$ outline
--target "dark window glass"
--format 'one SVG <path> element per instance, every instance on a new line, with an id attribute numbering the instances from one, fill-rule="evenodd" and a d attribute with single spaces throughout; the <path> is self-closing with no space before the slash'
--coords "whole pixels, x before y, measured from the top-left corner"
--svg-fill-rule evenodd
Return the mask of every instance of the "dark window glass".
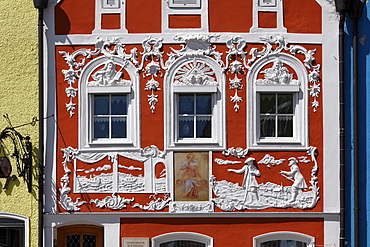
<path id="1" fill-rule="evenodd" d="M 83 247 L 96 247 L 96 236 L 94 235 L 85 235 L 84 233 L 83 238 Z"/>
<path id="2" fill-rule="evenodd" d="M 260 137 L 293 137 L 293 124 L 294 108 L 293 103 L 294 101 L 292 93 L 281 94 L 275 93 L 265 93 L 260 95 Z"/>
<path id="3" fill-rule="evenodd" d="M 303 242 L 292 240 L 275 240 L 271 241 L 267 241 L 260 244 L 260 247 L 307 247 L 307 244 Z"/>
<path id="4" fill-rule="evenodd" d="M 162 243 L 158 246 L 163 247 L 206 247 L 206 244 L 197 242 L 196 241 L 182 240 L 178 240 L 176 241 L 172 241 L 164 243 Z"/>
<path id="5" fill-rule="evenodd" d="M 178 99 L 178 138 L 211 138 L 212 136 L 212 94 L 179 94 Z"/>
<path id="6" fill-rule="evenodd" d="M 80 247 L 80 235 L 68 235 L 67 238 L 67 247 Z"/>
<path id="7" fill-rule="evenodd" d="M 108 95 L 94 95 L 93 98 L 94 103 L 93 114 L 93 138 L 127 138 L 127 95 L 120 95 L 110 94 Z"/>

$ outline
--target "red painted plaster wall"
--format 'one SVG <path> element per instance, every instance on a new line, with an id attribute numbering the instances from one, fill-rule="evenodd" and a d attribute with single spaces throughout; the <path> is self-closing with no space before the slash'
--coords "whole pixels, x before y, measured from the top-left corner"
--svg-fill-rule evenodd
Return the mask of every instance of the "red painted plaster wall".
<path id="1" fill-rule="evenodd" d="M 212 237 L 214 242 L 214 247 L 231 246 L 253 246 L 253 238 L 259 235 L 277 231 L 287 231 L 303 233 L 315 237 L 317 247 L 324 244 L 323 230 L 324 226 L 323 219 L 317 218 L 230 218 L 203 218 L 187 217 L 185 218 L 121 218 L 121 238 L 128 237 L 143 237 L 152 238 L 164 234 L 174 232 L 194 232 Z"/>

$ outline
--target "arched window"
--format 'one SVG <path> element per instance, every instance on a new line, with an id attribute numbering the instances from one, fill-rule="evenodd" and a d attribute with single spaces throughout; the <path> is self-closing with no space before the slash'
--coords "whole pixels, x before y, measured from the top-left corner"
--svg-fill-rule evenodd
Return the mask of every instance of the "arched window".
<path id="1" fill-rule="evenodd" d="M 213 240 L 211 237 L 197 233 L 189 232 L 178 232 L 174 233 L 169 233 L 158 236 L 153 238 L 152 241 L 152 247 L 212 247 L 213 245 Z"/>
<path id="2" fill-rule="evenodd" d="M 104 230 L 103 227 L 96 226 L 92 225 L 71 225 L 69 226 L 59 227 L 57 230 L 57 246 L 60 247 L 103 247 L 103 234 Z"/>
<path id="3" fill-rule="evenodd" d="M 301 233 L 293 232 L 271 232 L 273 233 L 269 233 L 257 236 L 253 238 L 254 243 L 253 247 L 314 247 L 315 245 L 315 238 Z"/>
<path id="4" fill-rule="evenodd" d="M 267 56 L 257 61 L 253 66 L 251 71 L 248 75 L 248 81 L 251 86 L 248 89 L 248 97 L 250 99 L 248 106 L 248 147 L 261 149 L 265 148 L 269 149 L 294 148 L 302 148 L 306 149 L 308 144 L 308 123 L 307 119 L 308 99 L 307 91 L 308 79 L 308 75 L 306 70 L 302 63 L 296 58 L 288 54 L 280 53 L 282 54 Z"/>
<path id="5" fill-rule="evenodd" d="M 166 89 L 166 118 L 169 126 L 166 130 L 166 145 L 169 149 L 197 147 L 206 150 L 218 148 L 225 149 L 225 92 L 224 94 L 225 79 L 220 66 L 215 60 L 206 56 L 197 56 L 195 57 L 186 57 L 178 59 L 171 67 L 165 77 Z"/>
<path id="6" fill-rule="evenodd" d="M 24 216 L 8 213 L 0 212 L 0 246 L 23 247 L 28 246 L 29 238 L 28 232 L 29 228 L 28 218 Z"/>
<path id="7" fill-rule="evenodd" d="M 139 140 L 139 135 L 138 126 L 140 126 L 138 116 L 138 103 L 139 99 L 138 94 L 138 77 L 135 66 L 130 61 L 124 61 L 117 56 L 107 57 L 103 56 L 93 60 L 87 64 L 81 73 L 81 77 L 79 81 L 79 149 L 120 147 L 133 148 L 137 148 Z"/>

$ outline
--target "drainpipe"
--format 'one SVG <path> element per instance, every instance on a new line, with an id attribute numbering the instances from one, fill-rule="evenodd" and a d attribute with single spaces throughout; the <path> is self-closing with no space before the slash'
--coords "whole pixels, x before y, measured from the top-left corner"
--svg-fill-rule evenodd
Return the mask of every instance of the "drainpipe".
<path id="1" fill-rule="evenodd" d="M 359 221 L 359 164 L 359 160 L 358 145 L 359 147 L 358 138 L 358 41 L 358 19 L 361 17 L 364 5 L 364 0 L 351 0 L 349 6 L 349 15 L 352 20 L 353 28 L 353 38 L 352 42 L 353 50 L 353 62 L 352 60 L 353 68 L 353 122 L 354 120 L 353 127 L 354 142 L 353 147 L 354 157 L 353 161 L 354 183 L 354 241 L 354 247 L 360 247 Z"/>
<path id="2" fill-rule="evenodd" d="M 44 200 L 44 103 L 43 99 L 44 95 L 44 56 L 43 52 L 44 46 L 43 26 L 44 28 L 43 19 L 44 10 L 47 6 L 48 0 L 33 0 L 34 4 L 34 7 L 38 9 L 38 69 L 39 105 L 39 151 L 38 155 L 39 161 L 39 177 L 38 186 L 39 190 L 38 197 L 39 198 L 38 207 L 39 222 L 38 227 L 38 242 L 40 247 L 43 247 L 44 237 L 44 226 L 44 214 L 43 210 Z"/>
<path id="3" fill-rule="evenodd" d="M 339 246 L 344 247 L 346 243 L 345 236 L 345 146 L 344 111 L 344 25 L 346 6 L 345 2 L 342 0 L 335 0 L 336 10 L 340 14 L 339 27 L 339 38 L 338 42 L 339 54 L 339 96 L 340 118 L 339 132 L 340 134 L 340 227 Z"/>

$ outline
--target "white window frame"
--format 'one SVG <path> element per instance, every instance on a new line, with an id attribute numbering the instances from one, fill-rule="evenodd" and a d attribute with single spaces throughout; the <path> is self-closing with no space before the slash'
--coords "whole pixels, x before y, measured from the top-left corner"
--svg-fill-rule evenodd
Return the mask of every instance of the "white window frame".
<path id="1" fill-rule="evenodd" d="M 300 149 L 305 150 L 308 146 L 308 97 L 307 93 L 308 81 L 308 75 L 303 63 L 296 58 L 288 54 L 280 53 L 281 54 L 269 56 L 262 58 L 255 63 L 247 77 L 250 87 L 248 87 L 248 99 L 251 99 L 247 104 L 248 113 L 247 116 L 247 132 L 248 148 L 260 150 L 266 149 Z M 259 116 L 260 112 L 259 105 L 259 97 L 260 93 L 293 93 L 294 102 L 295 104 L 293 110 L 293 137 L 276 137 L 260 138 L 260 120 Z M 298 78 L 299 85 L 256 85 L 257 77 L 263 67 L 268 64 L 271 64 L 276 58 L 293 69 Z"/>
<path id="2" fill-rule="evenodd" d="M 29 236 L 30 232 L 29 223 L 29 218 L 25 216 L 22 215 L 5 212 L 0 212 L 0 218 L 1 218 L 15 219 L 21 221 L 24 223 L 24 233 L 23 231 L 24 236 L 23 237 L 24 241 L 24 245 L 25 247 L 29 247 Z"/>
<path id="3" fill-rule="evenodd" d="M 79 83 L 79 108 L 78 112 L 79 118 L 79 149 L 113 149 L 120 148 L 137 149 L 139 146 L 139 140 L 140 136 L 139 129 L 140 124 L 139 121 L 139 98 L 138 94 L 139 90 L 139 79 L 135 67 L 131 62 L 127 61 L 124 62 L 121 58 L 114 56 L 110 59 L 104 56 L 95 59 L 86 65 L 82 71 Z M 118 138 L 93 140 L 92 135 L 93 115 L 91 104 L 93 104 L 91 95 L 95 95 L 99 94 L 127 94 L 127 138 Z M 110 86 L 86 86 L 90 76 L 100 66 L 110 61 L 124 68 L 123 72 L 129 74 L 131 82 L 131 85 Z"/>
<path id="4" fill-rule="evenodd" d="M 225 148 L 226 133 L 225 128 L 226 124 L 225 105 L 225 79 L 221 67 L 214 59 L 204 56 L 200 56 L 195 58 L 196 61 L 203 62 L 213 69 L 217 81 L 217 85 L 191 86 L 183 86 L 173 85 L 174 77 L 178 69 L 182 67 L 186 64 L 192 62 L 194 58 L 180 58 L 172 65 L 165 77 L 165 110 L 165 144 L 166 148 L 170 150 L 181 149 L 185 151 L 188 150 L 202 150 L 209 151 L 210 149 L 215 150 L 224 150 Z M 182 93 L 201 94 L 207 93 L 205 94 L 211 93 L 213 102 L 212 117 L 212 131 L 211 138 L 188 138 L 180 140 L 177 137 L 177 116 L 178 118 L 177 111 L 177 95 Z"/>
<path id="5" fill-rule="evenodd" d="M 268 33 L 275 32 L 286 33 L 288 29 L 284 27 L 283 1 L 281 0 L 272 0 L 272 4 L 265 3 L 261 0 L 254 0 L 253 7 L 253 25 L 250 29 L 250 32 L 254 33 L 255 32 L 263 32 Z M 276 13 L 276 21 L 277 27 L 275 28 L 260 28 L 259 25 L 259 12 L 269 12 Z"/>
<path id="6" fill-rule="evenodd" d="M 174 33 L 178 34 L 179 32 L 184 33 L 189 32 L 193 33 L 194 32 L 209 32 L 208 8 L 208 0 L 196 0 L 196 4 L 187 4 L 186 6 L 183 4 L 177 4 L 173 3 L 173 0 L 162 0 L 162 33 Z M 199 15 L 201 19 L 201 28 L 170 28 L 169 17 L 171 15 Z"/>
<path id="7" fill-rule="evenodd" d="M 108 35 L 117 34 L 128 33 L 128 30 L 126 28 L 126 0 L 115 0 L 115 4 L 110 6 L 110 5 L 104 3 L 104 1 L 108 1 L 106 0 L 95 0 L 95 8 L 96 6 L 95 15 L 95 28 L 92 33 L 97 35 L 102 34 Z M 120 14 L 120 29 L 102 29 L 102 15 L 104 15 L 105 14 Z"/>
<path id="8" fill-rule="evenodd" d="M 168 4 L 170 8 L 201 8 L 201 0 L 194 0 L 190 0 L 190 2 L 194 2 L 195 1 L 195 3 L 185 3 L 188 0 L 182 0 L 183 3 L 175 3 L 176 0 L 168 0 Z"/>
<path id="9" fill-rule="evenodd" d="M 261 243 L 269 241 L 278 240 L 293 240 L 303 242 L 307 244 L 307 247 L 314 247 L 315 245 L 315 238 L 311 236 L 304 234 L 296 232 L 280 231 L 278 232 L 273 232 L 260 235 L 253 238 L 253 247 L 260 247 Z"/>
<path id="10" fill-rule="evenodd" d="M 151 246 L 155 247 L 159 247 L 161 243 L 165 243 L 167 242 L 181 240 L 190 241 L 194 241 L 199 242 L 205 244 L 206 247 L 213 247 L 213 238 L 209 237 L 209 236 L 197 233 L 191 232 L 171 232 L 173 233 L 169 233 L 157 236 L 153 238 L 152 239 L 152 244 Z"/>

